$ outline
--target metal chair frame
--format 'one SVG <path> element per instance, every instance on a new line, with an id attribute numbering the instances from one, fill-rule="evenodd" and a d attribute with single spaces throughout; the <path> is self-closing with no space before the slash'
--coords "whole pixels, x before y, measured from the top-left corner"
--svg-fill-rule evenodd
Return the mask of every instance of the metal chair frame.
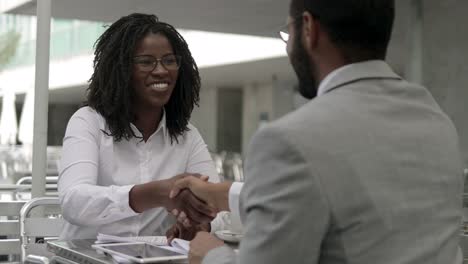
<path id="1" fill-rule="evenodd" d="M 57 237 L 59 234 L 64 221 L 61 217 L 52 217 L 54 218 L 46 217 L 29 217 L 29 215 L 33 209 L 39 206 L 44 206 L 53 205 L 59 206 L 60 204 L 58 197 L 41 197 L 39 198 L 35 198 L 25 203 L 20 212 L 19 220 L 20 242 L 21 246 L 20 257 L 20 261 L 25 261 L 29 250 L 36 250 L 45 251 L 46 245 L 44 239 L 40 244 L 36 239 L 39 237 L 45 238 L 50 237 Z M 33 237 L 35 239 L 31 241 Z"/>

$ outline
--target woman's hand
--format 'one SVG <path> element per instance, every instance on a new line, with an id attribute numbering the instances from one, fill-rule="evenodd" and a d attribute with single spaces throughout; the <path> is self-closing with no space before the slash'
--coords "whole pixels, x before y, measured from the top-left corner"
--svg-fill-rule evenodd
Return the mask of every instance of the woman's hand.
<path id="1" fill-rule="evenodd" d="M 229 211 L 229 190 L 233 182 L 211 183 L 204 181 L 200 178 L 188 176 L 178 179 L 173 186 L 170 196 L 173 199 L 178 199 L 180 195 L 189 190 L 191 194 L 195 195 L 199 199 L 208 205 L 214 212 L 225 211 Z M 177 217 L 177 220 L 186 226 L 190 226 L 192 222 L 200 222 L 197 220 L 198 216 L 196 211 L 198 207 L 195 205 L 192 206 L 186 205 L 192 209 L 189 211 L 176 209 L 171 211 L 172 214 Z"/>
<path id="2" fill-rule="evenodd" d="M 190 190 L 184 189 L 174 198 L 169 200 L 165 208 L 170 212 L 174 213 L 174 210 L 181 212 L 185 212 L 185 214 L 189 215 L 192 222 L 192 224 L 206 224 L 211 222 L 215 218 L 216 214 L 216 209 L 211 207 L 201 200 L 196 197 Z M 187 227 L 191 226 L 187 223 Z"/>
<path id="3" fill-rule="evenodd" d="M 192 240 L 199 231 L 203 231 L 210 232 L 211 226 L 210 228 L 210 224 L 206 224 L 194 225 L 190 227 L 186 227 L 181 224 L 181 223 L 177 222 L 166 232 L 166 236 L 168 240 L 169 245 L 173 239 L 176 238 L 180 238 L 186 240 Z"/>
<path id="4" fill-rule="evenodd" d="M 134 211 L 140 213 L 146 210 L 157 207 L 164 207 L 169 211 L 177 210 L 187 212 L 192 217 L 192 221 L 194 224 L 207 223 L 211 222 L 216 215 L 216 210 L 210 208 L 207 204 L 196 197 L 188 190 L 183 190 L 178 196 L 173 199 L 169 198 L 169 192 L 173 189 L 176 182 L 189 176 L 205 181 L 209 180 L 207 176 L 202 176 L 198 174 L 193 174 L 185 173 L 173 177 L 169 179 L 149 182 L 144 184 L 136 185 L 130 190 L 129 197 L 129 205 Z"/>

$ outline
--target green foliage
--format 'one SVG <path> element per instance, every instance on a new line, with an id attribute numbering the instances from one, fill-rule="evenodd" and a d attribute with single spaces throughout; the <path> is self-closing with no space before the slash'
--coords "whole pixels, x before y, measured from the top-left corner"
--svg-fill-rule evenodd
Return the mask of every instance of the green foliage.
<path id="1" fill-rule="evenodd" d="M 0 70 L 6 66 L 11 60 L 14 56 L 21 36 L 20 34 L 12 30 L 7 32 L 2 35 L 0 35 Z"/>

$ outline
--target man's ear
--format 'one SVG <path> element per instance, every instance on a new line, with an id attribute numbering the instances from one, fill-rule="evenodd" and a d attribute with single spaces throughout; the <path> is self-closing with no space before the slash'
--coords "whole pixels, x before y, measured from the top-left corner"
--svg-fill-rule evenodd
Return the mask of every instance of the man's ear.
<path id="1" fill-rule="evenodd" d="M 318 44 L 319 36 L 319 30 L 318 21 L 312 14 L 307 11 L 305 11 L 302 16 L 302 20 L 303 24 L 302 29 L 302 36 L 306 50 L 310 50 L 315 49 Z"/>

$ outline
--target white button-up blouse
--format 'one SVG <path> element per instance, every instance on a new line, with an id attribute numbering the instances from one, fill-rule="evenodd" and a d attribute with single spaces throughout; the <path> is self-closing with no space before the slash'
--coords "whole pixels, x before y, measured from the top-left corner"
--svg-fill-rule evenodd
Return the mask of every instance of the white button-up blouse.
<path id="1" fill-rule="evenodd" d="M 134 212 L 129 206 L 129 191 L 134 185 L 156 180 L 166 179 L 185 172 L 198 173 L 209 176 L 211 181 L 218 183 L 219 179 L 206 145 L 195 126 L 189 125 L 189 130 L 184 135 L 179 137 L 179 142 L 172 143 L 167 129 L 164 115 L 157 129 L 146 142 L 138 138 L 116 142 L 102 131 L 109 131 L 105 124 L 105 119 L 93 109 L 89 107 L 83 107 L 76 112 L 69 121 L 63 143 L 63 150 L 59 168 L 60 176 L 58 186 L 63 215 L 67 222 L 61 234 L 61 239 L 96 238 L 97 232 L 123 236 L 164 235 L 166 231 L 174 222 L 173 217 L 169 216 L 164 208 L 154 208 L 139 214 Z M 136 127 L 131 125 L 137 136 L 142 136 Z"/>

